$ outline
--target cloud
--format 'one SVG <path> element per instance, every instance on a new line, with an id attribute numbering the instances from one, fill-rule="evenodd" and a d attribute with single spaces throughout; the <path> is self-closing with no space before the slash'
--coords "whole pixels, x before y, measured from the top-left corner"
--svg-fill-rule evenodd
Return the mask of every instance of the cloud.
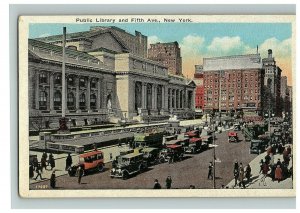
<path id="1" fill-rule="evenodd" d="M 188 35 L 183 38 L 179 45 L 181 49 L 182 56 L 184 57 L 186 56 L 199 57 L 199 56 L 204 45 L 205 40 L 204 37 L 203 37 L 196 35 L 190 34 L 192 35 Z"/>
<path id="2" fill-rule="evenodd" d="M 272 49 L 272 50 L 274 57 L 279 58 L 290 58 L 291 56 L 291 42 L 292 42 L 291 38 L 281 41 L 274 37 L 267 39 L 260 45 L 259 46 L 259 52 L 261 53 L 262 57 L 267 57 L 267 51 L 268 49 Z"/>
<path id="3" fill-rule="evenodd" d="M 152 36 L 148 36 L 148 48 L 150 48 L 150 44 L 154 44 L 160 42 L 162 43 L 164 41 L 157 36 L 155 35 Z"/>
<path id="4" fill-rule="evenodd" d="M 46 33 L 42 34 L 41 33 L 38 37 L 40 38 L 50 36 L 50 34 Z"/>
<path id="5" fill-rule="evenodd" d="M 207 55 L 212 56 L 216 56 L 235 55 L 242 54 L 246 51 L 250 49 L 250 47 L 243 42 L 239 36 L 231 37 L 226 36 L 224 37 L 214 37 L 210 45 L 207 46 Z"/>

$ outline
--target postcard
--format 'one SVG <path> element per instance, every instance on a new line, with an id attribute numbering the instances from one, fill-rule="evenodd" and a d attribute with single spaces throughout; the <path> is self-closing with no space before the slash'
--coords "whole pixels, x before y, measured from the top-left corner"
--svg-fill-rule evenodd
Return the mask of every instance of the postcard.
<path id="1" fill-rule="evenodd" d="M 295 16 L 279 15 L 117 15 L 100 15 L 89 16 L 19 16 L 19 192 L 21 197 L 29 198 L 60 197 L 290 197 L 295 196 L 295 145 L 293 138 L 293 89 L 295 82 Z"/>

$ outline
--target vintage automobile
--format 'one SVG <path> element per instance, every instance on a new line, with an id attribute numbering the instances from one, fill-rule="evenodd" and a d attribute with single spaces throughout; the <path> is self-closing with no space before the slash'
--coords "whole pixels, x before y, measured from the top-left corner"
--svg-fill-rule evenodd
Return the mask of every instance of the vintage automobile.
<path id="1" fill-rule="evenodd" d="M 232 142 L 236 143 L 240 140 L 238 140 L 238 136 L 236 132 L 228 132 L 228 142 Z"/>
<path id="2" fill-rule="evenodd" d="M 148 166 L 157 164 L 159 161 L 159 156 L 160 150 L 158 148 L 146 147 L 139 151 L 142 153 L 143 153 L 144 160 L 146 161 Z"/>
<path id="3" fill-rule="evenodd" d="M 236 123 L 235 125 L 234 123 L 234 128 L 233 126 L 234 131 L 240 131 L 241 129 L 241 125 Z"/>
<path id="4" fill-rule="evenodd" d="M 213 137 L 208 135 L 204 136 L 201 136 L 202 142 L 202 147 L 201 148 L 205 150 L 206 149 L 208 149 L 210 143 L 211 145 L 213 142 Z"/>
<path id="5" fill-rule="evenodd" d="M 151 130 L 153 131 L 148 130 L 148 132 L 134 133 L 134 141 L 135 147 L 162 147 L 163 137 L 165 135 L 165 131 L 159 129 L 157 130 Z"/>
<path id="6" fill-rule="evenodd" d="M 147 163 L 144 159 L 144 154 L 142 153 L 138 153 L 134 152 L 126 155 L 121 155 L 116 158 L 116 162 L 110 172 L 110 177 L 112 178 L 116 177 L 117 178 L 127 179 L 131 176 L 138 173 L 145 171 L 147 168 Z"/>
<path id="7" fill-rule="evenodd" d="M 264 140 L 256 139 L 255 139 L 251 140 L 251 142 L 249 152 L 251 154 L 259 154 L 263 153 L 266 149 L 268 145 Z"/>
<path id="8" fill-rule="evenodd" d="M 180 161 L 183 159 L 184 155 L 184 147 L 183 149 L 182 145 L 172 144 L 170 145 L 166 145 L 166 147 L 160 151 L 160 163 L 169 162 L 169 163 L 173 162 Z"/>
<path id="9" fill-rule="evenodd" d="M 183 149 L 184 148 L 189 146 L 189 138 L 181 138 L 183 139 L 172 140 L 165 143 L 165 146 L 172 145 L 182 145 Z"/>
<path id="10" fill-rule="evenodd" d="M 163 139 L 163 144 L 164 144 L 169 141 L 173 140 L 177 140 L 178 136 L 179 135 L 170 135 L 168 136 L 164 136 Z"/>
<path id="11" fill-rule="evenodd" d="M 200 131 L 198 130 L 192 130 L 190 131 L 189 131 L 185 133 L 184 132 L 184 136 L 189 137 L 187 138 L 199 137 L 200 135 Z"/>
<path id="12" fill-rule="evenodd" d="M 71 176 L 75 176 L 76 174 L 76 172 L 79 166 L 83 169 L 84 172 L 83 175 L 86 175 L 86 173 L 92 170 L 96 170 L 103 173 L 105 164 L 104 163 L 104 159 L 103 152 L 99 150 L 95 150 L 90 152 L 89 152 L 79 155 L 79 162 L 77 165 L 71 166 L 68 170 L 68 174 Z"/>
<path id="13" fill-rule="evenodd" d="M 201 138 L 197 138 L 193 137 L 195 138 L 190 138 L 189 140 L 189 144 L 186 148 L 185 146 L 184 149 L 185 153 L 190 153 L 194 154 L 200 152 L 201 150 L 202 143 L 202 139 Z"/>

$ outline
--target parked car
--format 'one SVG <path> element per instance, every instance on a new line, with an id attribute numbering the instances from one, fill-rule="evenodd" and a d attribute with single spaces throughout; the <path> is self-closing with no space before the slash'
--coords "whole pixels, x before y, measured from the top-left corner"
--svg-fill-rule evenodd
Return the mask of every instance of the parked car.
<path id="1" fill-rule="evenodd" d="M 202 149 L 207 149 L 207 148 L 210 146 L 208 145 L 213 143 L 213 137 L 208 135 L 207 136 L 203 136 L 201 137 L 202 141 Z"/>
<path id="2" fill-rule="evenodd" d="M 172 144 L 170 145 L 166 145 L 166 147 L 165 148 L 161 150 L 160 155 L 160 161 L 161 163 L 166 162 L 172 162 L 181 161 L 183 159 L 184 155 L 184 147 L 183 149 L 182 145 Z"/>
<path id="3" fill-rule="evenodd" d="M 144 148 L 139 152 L 143 153 L 144 160 L 146 161 L 148 166 L 157 164 L 159 161 L 159 156 L 160 150 L 158 148 L 146 147 Z"/>
<path id="4" fill-rule="evenodd" d="M 236 143 L 240 140 L 238 140 L 238 136 L 236 132 L 228 132 L 228 142 L 232 142 Z"/>
<path id="5" fill-rule="evenodd" d="M 259 154 L 263 153 L 266 149 L 268 145 L 264 140 L 256 140 L 255 139 L 251 140 L 251 142 L 249 152 L 251 154 Z"/>
<path id="6" fill-rule="evenodd" d="M 241 128 L 240 124 L 234 124 L 234 131 L 240 131 L 241 129 Z"/>
<path id="7" fill-rule="evenodd" d="M 103 173 L 105 164 L 104 163 L 104 159 L 103 152 L 99 150 L 95 150 L 97 151 L 93 151 L 89 152 L 79 155 L 79 163 L 76 165 L 71 166 L 68 171 L 68 172 L 70 176 L 74 176 L 76 175 L 76 171 L 80 165 L 84 172 L 83 175 L 86 175 L 86 173 L 92 170 L 96 170 Z"/>
<path id="8" fill-rule="evenodd" d="M 186 148 L 185 146 L 184 149 L 185 153 L 190 153 L 194 154 L 201 151 L 202 141 L 202 139 L 200 138 L 190 138 L 189 140 L 189 144 Z"/>
<path id="9" fill-rule="evenodd" d="M 126 155 L 121 155 L 116 158 L 116 162 L 110 172 L 110 177 L 112 178 L 116 177 L 117 178 L 127 179 L 131 176 L 138 173 L 145 171 L 147 168 L 147 163 L 144 159 L 144 154 L 142 153 L 138 153 L 134 152 Z"/>

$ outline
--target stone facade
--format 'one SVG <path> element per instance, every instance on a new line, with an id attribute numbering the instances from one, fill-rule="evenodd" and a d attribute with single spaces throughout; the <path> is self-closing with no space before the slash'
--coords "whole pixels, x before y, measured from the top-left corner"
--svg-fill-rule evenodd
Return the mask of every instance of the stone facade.
<path id="1" fill-rule="evenodd" d="M 204 92 L 203 75 L 203 66 L 201 65 L 195 65 L 195 70 L 194 79 L 193 79 L 196 85 L 195 100 L 195 108 L 201 110 L 203 110 L 204 106 Z"/>
<path id="2" fill-rule="evenodd" d="M 104 40 L 96 39 L 99 34 L 94 34 L 93 41 L 88 44 L 89 51 L 79 51 L 88 49 L 85 42 L 90 42 L 85 39 L 67 44 L 65 60 L 66 68 L 66 117 L 69 121 L 68 125 L 74 127 L 98 124 L 109 122 L 117 122 L 122 119 L 143 121 L 147 119 L 156 120 L 168 119 L 171 114 L 184 118 L 193 116 L 194 108 L 194 92 L 195 86 L 194 82 L 182 77 L 169 74 L 167 67 L 163 66 L 158 62 L 148 59 L 142 49 L 130 51 L 132 47 L 124 49 L 126 43 L 135 36 L 129 34 L 123 41 L 110 33 L 104 32 L 102 36 Z M 30 129 L 35 130 L 57 128 L 61 116 L 62 86 L 61 72 L 62 68 L 62 48 L 59 41 L 55 41 L 59 36 L 40 39 L 29 39 L 28 44 L 29 95 Z M 147 44 L 146 37 L 137 32 L 137 36 L 141 39 L 142 46 Z M 92 29 L 99 33 L 99 29 Z M 73 37 L 67 34 L 67 38 Z"/>
<path id="3" fill-rule="evenodd" d="M 182 76 L 182 63 L 181 52 L 179 47 L 178 42 L 171 42 L 169 43 L 162 43 L 150 44 L 150 47 L 148 51 L 148 58 L 157 61 L 162 62 L 163 66 L 167 67 L 170 74 Z"/>
<path id="4" fill-rule="evenodd" d="M 263 67 L 265 71 L 264 84 L 265 88 L 265 92 L 269 97 L 268 102 L 269 106 L 268 107 L 271 111 L 277 115 L 281 116 L 281 102 L 280 98 L 281 92 L 281 73 L 282 71 L 276 64 L 275 58 L 272 55 L 272 51 L 270 48 L 268 51 L 268 57 L 263 59 L 262 61 L 263 63 Z"/>

